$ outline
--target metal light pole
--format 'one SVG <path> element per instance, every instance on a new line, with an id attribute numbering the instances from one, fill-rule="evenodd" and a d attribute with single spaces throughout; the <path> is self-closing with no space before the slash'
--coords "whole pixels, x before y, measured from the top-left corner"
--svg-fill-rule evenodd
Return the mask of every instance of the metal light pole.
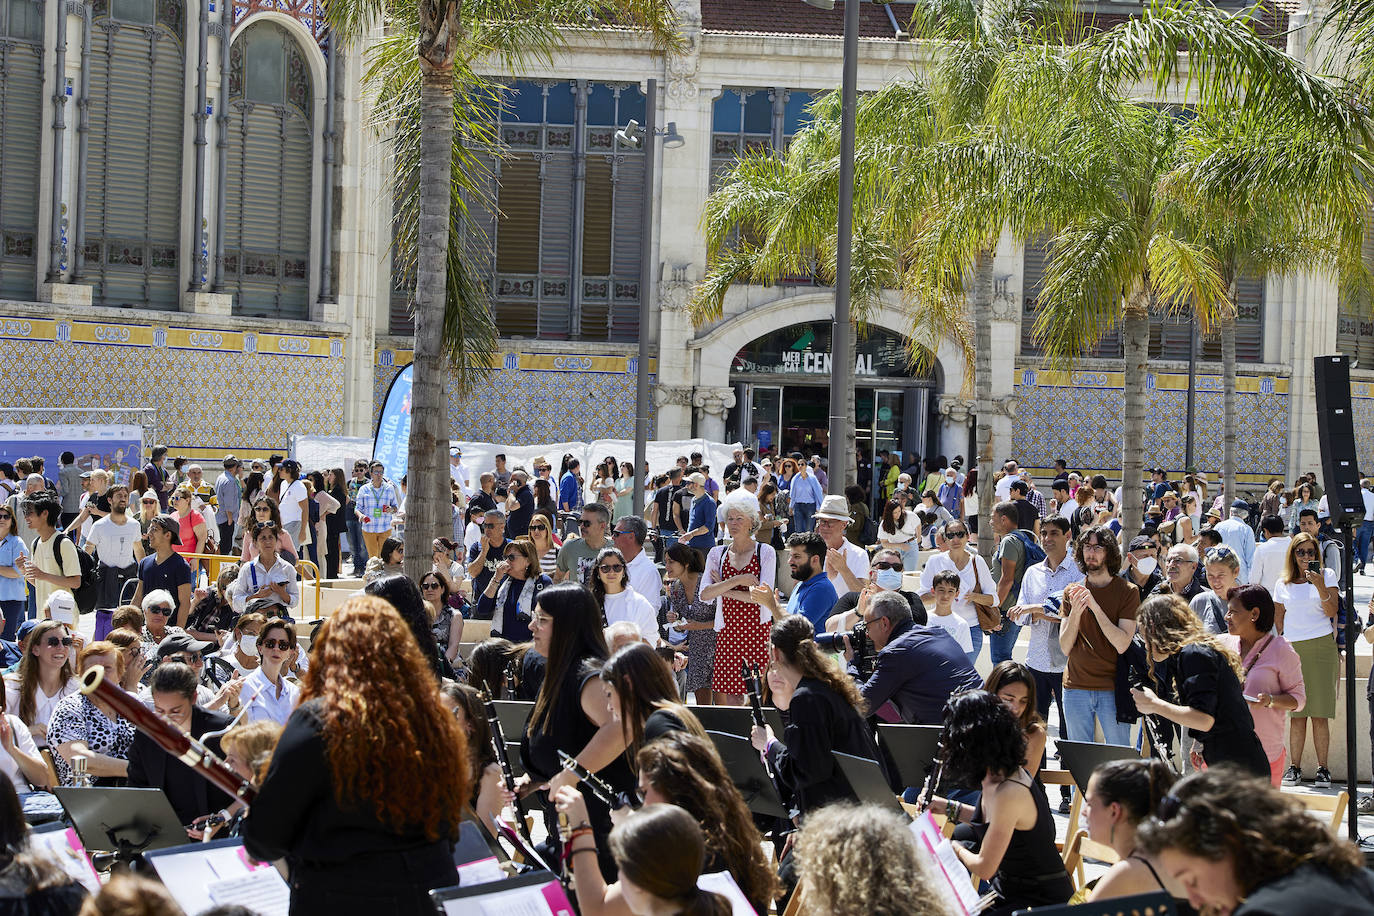
<path id="1" fill-rule="evenodd" d="M 650 353 L 649 329 L 650 323 L 650 297 L 654 274 L 652 262 L 652 227 L 657 118 L 657 80 L 651 77 L 647 82 L 645 117 L 646 121 L 644 149 L 644 182 L 641 210 L 641 272 L 639 296 L 639 335 L 637 357 L 635 405 L 634 484 L 632 492 L 633 514 L 643 517 L 645 497 L 644 466 L 646 462 L 650 409 L 649 369 Z"/>
<path id="2" fill-rule="evenodd" d="M 847 410 L 849 390 L 854 369 L 853 334 L 850 320 L 851 260 L 856 98 L 859 18 L 859 0 L 845 0 L 843 46 L 841 139 L 839 173 L 835 311 L 832 338 L 832 366 L 830 391 L 828 472 L 829 488 L 832 494 L 842 494 L 849 479 L 848 467 L 854 458 L 849 445 L 849 429 L 854 420 Z"/>
<path id="3" fill-rule="evenodd" d="M 1198 349 L 1198 339 L 1197 320 L 1194 314 L 1190 321 L 1190 348 L 1188 366 L 1188 387 L 1186 397 L 1186 426 L 1184 464 L 1183 471 L 1190 474 L 1193 464 L 1195 390 L 1195 380 Z"/>

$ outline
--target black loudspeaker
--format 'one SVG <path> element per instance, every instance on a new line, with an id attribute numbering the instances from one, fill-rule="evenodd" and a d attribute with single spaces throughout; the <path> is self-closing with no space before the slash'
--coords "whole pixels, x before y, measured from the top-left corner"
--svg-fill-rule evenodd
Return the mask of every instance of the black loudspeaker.
<path id="1" fill-rule="evenodd" d="M 1334 525 L 1340 526 L 1349 514 L 1363 520 L 1364 502 L 1360 492 L 1360 476 L 1356 457 L 1351 400 L 1349 357 L 1343 355 L 1314 357 L 1317 419 L 1327 503 Z"/>

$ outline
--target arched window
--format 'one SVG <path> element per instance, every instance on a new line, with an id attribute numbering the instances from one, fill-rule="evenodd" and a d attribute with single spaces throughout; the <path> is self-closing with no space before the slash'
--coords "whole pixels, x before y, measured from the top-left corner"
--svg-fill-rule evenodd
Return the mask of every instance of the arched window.
<path id="1" fill-rule="evenodd" d="M 234 295 L 234 313 L 243 315 L 300 319 L 309 318 L 309 278 L 312 201 L 312 91 L 309 67 L 303 49 L 283 27 L 267 20 L 250 24 L 233 43 L 230 60 L 228 169 L 224 274 L 226 290 Z"/>
<path id="2" fill-rule="evenodd" d="M 43 3 L 32 0 L 0 0 L 0 298 L 31 299 L 36 295 L 36 253 L 40 245 L 37 235 L 40 177 L 39 173 L 43 96 L 42 57 Z"/>
<path id="3" fill-rule="evenodd" d="M 177 310 L 180 290 L 179 251 L 182 209 L 181 182 L 185 102 L 185 8 L 183 0 L 95 0 L 89 107 L 90 130 L 86 210 L 85 262 L 94 284 L 94 303 Z"/>

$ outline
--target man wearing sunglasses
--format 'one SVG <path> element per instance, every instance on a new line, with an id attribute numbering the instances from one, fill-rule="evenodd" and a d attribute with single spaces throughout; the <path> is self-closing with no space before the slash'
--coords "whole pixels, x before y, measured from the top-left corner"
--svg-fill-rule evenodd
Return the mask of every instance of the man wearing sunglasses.
<path id="1" fill-rule="evenodd" d="M 146 534 L 153 552 L 139 562 L 139 584 L 134 594 L 132 604 L 139 605 L 155 590 L 166 590 L 174 598 L 175 624 L 183 625 L 191 607 L 193 574 L 187 561 L 172 549 L 180 543 L 180 525 L 176 519 L 168 515 L 157 515 L 152 521 Z"/>
<path id="2" fill-rule="evenodd" d="M 535 507 L 535 502 L 529 482 L 529 475 L 523 467 L 516 467 L 510 474 L 509 492 L 506 502 L 506 509 L 508 513 L 507 530 L 511 537 L 526 537 Z"/>
<path id="3" fill-rule="evenodd" d="M 479 541 L 471 546 L 467 556 L 467 574 L 473 581 L 473 595 L 482 595 L 496 569 L 502 563 L 506 548 L 511 542 L 506 536 L 506 517 L 498 510 L 490 510 L 483 514 L 481 523 L 482 535 Z"/>
<path id="4" fill-rule="evenodd" d="M 608 536 L 610 517 L 608 508 L 601 504 L 593 503 L 582 507 L 579 523 L 580 537 L 568 539 L 559 551 L 556 567 L 553 577 L 555 582 L 571 580 L 585 585 L 589 583 L 597 553 L 605 546 L 610 546 Z"/>

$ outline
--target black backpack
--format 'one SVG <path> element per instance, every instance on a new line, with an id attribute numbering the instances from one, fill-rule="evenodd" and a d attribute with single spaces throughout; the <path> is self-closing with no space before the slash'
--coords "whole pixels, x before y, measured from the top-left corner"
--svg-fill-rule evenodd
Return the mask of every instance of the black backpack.
<path id="1" fill-rule="evenodd" d="M 78 555 L 81 581 L 79 586 L 71 591 L 81 614 L 93 612 L 98 597 L 97 580 L 98 562 L 95 556 L 82 550 L 72 541 Z M 63 540 L 72 540 L 65 532 L 59 530 L 53 537 L 53 553 L 61 575 L 67 576 L 68 572 L 63 568 L 61 547 Z M 31 548 L 31 555 L 36 556 L 39 539 L 35 538 Z"/>

